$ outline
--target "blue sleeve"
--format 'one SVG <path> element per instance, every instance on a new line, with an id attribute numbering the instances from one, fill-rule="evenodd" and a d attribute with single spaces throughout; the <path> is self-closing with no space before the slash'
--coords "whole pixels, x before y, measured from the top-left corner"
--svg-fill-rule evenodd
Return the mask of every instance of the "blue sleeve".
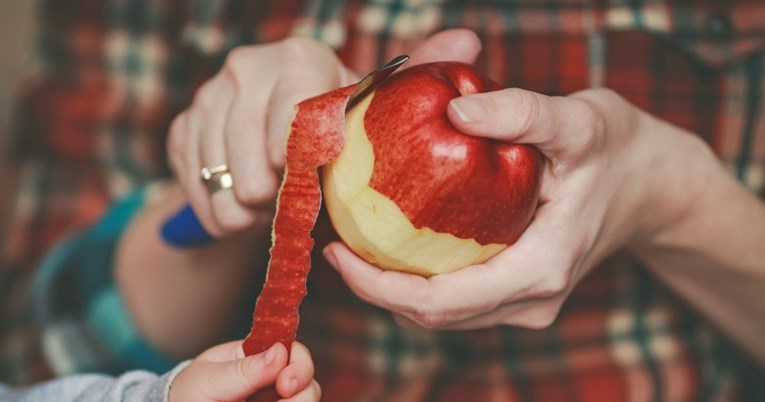
<path id="1" fill-rule="evenodd" d="M 69 402 L 162 402 L 167 401 L 172 382 L 180 371 L 189 364 L 186 362 L 177 366 L 171 371 L 161 376 L 144 371 L 134 371 L 128 372 L 116 378 L 100 374 L 86 374 L 67 377 L 33 386 L 28 388 L 13 390 L 0 385 L 0 400 L 7 402 L 33 402 L 46 401 Z"/>
<path id="2" fill-rule="evenodd" d="M 46 358 L 58 376 L 89 372 L 116 374 L 129 370 L 145 370 L 156 373 L 162 373 L 169 370 L 177 363 L 156 351 L 142 339 L 126 310 L 112 275 L 114 258 L 118 243 L 131 220 L 144 205 L 146 190 L 141 190 L 116 203 L 98 223 L 84 233 L 66 240 L 50 253 L 38 269 L 33 289 L 35 314 L 41 330 L 43 347 Z"/>

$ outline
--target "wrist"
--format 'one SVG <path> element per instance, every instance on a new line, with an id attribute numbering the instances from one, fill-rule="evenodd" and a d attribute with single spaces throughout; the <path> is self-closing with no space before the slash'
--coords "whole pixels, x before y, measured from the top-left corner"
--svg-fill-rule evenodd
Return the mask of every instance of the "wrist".
<path id="1" fill-rule="evenodd" d="M 677 233 L 688 229 L 690 223 L 709 213 L 708 194 L 719 194 L 718 186 L 724 186 L 732 180 L 723 168 L 715 154 L 703 140 L 691 133 L 646 114 L 639 134 L 653 152 L 646 153 L 649 157 L 643 163 L 646 168 L 645 176 L 648 184 L 635 216 L 639 222 L 634 235 L 628 243 L 628 248 L 639 256 L 660 249 L 671 247 L 676 238 L 683 238 Z"/>

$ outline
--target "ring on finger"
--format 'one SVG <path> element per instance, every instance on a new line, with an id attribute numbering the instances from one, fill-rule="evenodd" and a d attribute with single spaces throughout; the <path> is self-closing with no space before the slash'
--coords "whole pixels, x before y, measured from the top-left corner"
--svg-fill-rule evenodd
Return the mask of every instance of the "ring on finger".
<path id="1" fill-rule="evenodd" d="M 203 167 L 200 172 L 200 178 L 205 183 L 208 193 L 212 194 L 218 191 L 233 188 L 233 178 L 226 164 L 222 164 L 211 167 Z"/>

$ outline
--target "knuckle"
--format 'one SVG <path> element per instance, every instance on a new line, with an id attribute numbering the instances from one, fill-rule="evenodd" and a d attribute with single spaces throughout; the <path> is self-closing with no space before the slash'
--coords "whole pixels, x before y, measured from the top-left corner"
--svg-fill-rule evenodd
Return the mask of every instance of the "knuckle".
<path id="1" fill-rule="evenodd" d="M 574 119 L 569 131 L 572 134 L 568 142 L 569 148 L 574 154 L 582 157 L 586 155 L 590 155 L 600 150 L 605 146 L 606 132 L 606 119 L 599 106 L 586 96 L 576 96 L 572 114 Z"/>
<path id="2" fill-rule="evenodd" d="M 446 323 L 442 316 L 432 313 L 417 313 L 413 318 L 414 321 L 418 323 L 421 327 L 429 329 L 434 329 L 442 326 Z"/>
<path id="3" fill-rule="evenodd" d="M 330 46 L 323 42 L 307 36 L 293 36 L 283 40 L 281 48 L 282 52 L 281 56 L 290 62 L 288 63 L 283 63 L 286 70 L 284 74 L 294 77 L 296 73 L 304 74 L 306 70 L 306 65 L 311 65 L 313 71 L 335 71 L 340 63 L 335 53 Z"/>
<path id="4" fill-rule="evenodd" d="M 250 216 L 240 208 L 230 208 L 214 208 L 214 216 L 217 223 L 223 232 L 228 233 L 236 232 L 244 229 L 248 227 L 250 223 Z"/>
<path id="5" fill-rule="evenodd" d="M 495 102 L 493 106 L 496 109 L 494 115 L 501 116 L 506 116 L 513 119 L 511 124 L 517 132 L 522 133 L 528 132 L 533 129 L 540 117 L 542 110 L 541 100 L 538 96 L 531 92 L 516 88 L 512 88 L 507 90 L 508 95 L 515 100 L 511 110 L 516 109 L 521 113 L 503 113 L 502 106 Z"/>
<path id="6" fill-rule="evenodd" d="M 564 291 L 566 284 L 563 278 L 564 274 L 557 272 L 557 267 L 552 269 L 546 270 L 547 272 L 539 274 L 535 281 L 530 284 L 523 293 L 524 298 L 545 299 L 553 298 L 560 295 Z"/>
<path id="7" fill-rule="evenodd" d="M 235 362 L 234 369 L 234 374 L 239 382 L 243 383 L 248 383 L 250 380 L 251 374 L 259 371 L 258 369 L 259 363 L 257 359 L 240 359 Z"/>
<path id="8" fill-rule="evenodd" d="M 204 113 L 208 113 L 212 111 L 218 103 L 215 96 L 213 96 L 213 89 L 215 77 L 214 77 L 209 80 L 203 83 L 199 88 L 194 95 L 192 103 L 193 107 L 197 108 Z"/>
<path id="9" fill-rule="evenodd" d="M 573 251 L 562 253 L 556 256 L 544 264 L 546 268 L 538 271 L 538 275 L 531 283 L 526 294 L 527 297 L 546 299 L 557 298 L 565 294 L 571 286 L 574 273 L 580 263 L 581 257 L 585 252 L 583 246 L 578 246 Z"/>
<path id="10" fill-rule="evenodd" d="M 557 317 L 559 309 L 557 308 L 541 307 L 531 310 L 527 316 L 523 326 L 532 329 L 538 329 L 536 330 L 546 329 L 553 325 Z"/>
<path id="11" fill-rule="evenodd" d="M 570 269 L 564 269 L 551 275 L 546 276 L 542 283 L 536 288 L 535 296 L 542 298 L 551 298 L 559 296 L 565 292 L 569 285 Z"/>
<path id="12" fill-rule="evenodd" d="M 550 314 L 541 314 L 533 318 L 529 324 L 529 328 L 536 329 L 546 329 L 550 327 L 555 321 L 556 315 Z"/>
<path id="13" fill-rule="evenodd" d="M 248 46 L 239 46 L 231 49 L 227 55 L 225 60 L 224 65 L 231 69 L 236 70 L 241 66 L 245 66 L 250 63 L 250 62 L 257 50 L 256 51 L 257 46 L 250 45 Z"/>
<path id="14" fill-rule="evenodd" d="M 604 106 L 627 102 L 618 92 L 617 92 L 612 89 L 608 88 L 600 87 L 602 88 L 595 88 L 591 90 L 591 96 L 595 99 L 601 99 L 600 103 L 604 105 Z"/>
<path id="15" fill-rule="evenodd" d="M 609 121 L 614 127 L 609 127 L 609 122 L 608 116 L 612 115 L 614 109 L 623 109 L 631 104 L 616 91 L 606 88 L 596 88 L 576 92 L 570 96 L 582 103 L 577 116 L 580 123 L 581 141 L 579 145 L 584 151 L 599 150 L 605 147 L 607 140 L 607 134 L 613 129 L 619 130 L 621 128 L 634 126 L 637 113 L 630 113 L 628 118 L 617 121 Z M 635 111 L 635 107 L 627 107 L 630 110 Z"/>
<path id="16" fill-rule="evenodd" d="M 182 155 L 186 142 L 186 134 L 184 129 L 185 125 L 183 121 L 186 115 L 182 113 L 173 120 L 170 127 L 167 143 L 167 148 L 169 155 Z"/>
<path id="17" fill-rule="evenodd" d="M 412 320 L 422 327 L 430 329 L 435 329 L 444 326 L 450 322 L 450 316 L 447 312 L 431 308 L 423 307 L 415 310 L 412 315 Z"/>
<path id="18" fill-rule="evenodd" d="M 227 76 L 235 83 L 240 86 L 247 85 L 247 77 L 250 76 L 254 65 L 262 61 L 262 57 L 258 57 L 260 52 L 260 48 L 267 45 L 249 45 L 245 46 L 238 46 L 229 51 L 219 75 Z"/>
<path id="19" fill-rule="evenodd" d="M 233 189 L 237 200 L 244 205 L 257 205 L 269 203 L 275 198 L 276 192 L 276 185 L 270 181 L 260 180 L 241 180 L 236 182 L 236 184 Z"/>
<path id="20" fill-rule="evenodd" d="M 599 150 L 604 147 L 606 134 L 606 120 L 603 113 L 595 106 L 591 104 L 587 104 L 582 108 L 582 112 L 580 116 L 581 121 L 584 126 L 590 128 L 586 130 L 581 131 L 586 134 L 583 139 L 581 146 L 584 150 Z"/>
<path id="21" fill-rule="evenodd" d="M 241 359 L 237 361 L 234 370 L 236 380 L 241 384 L 246 384 L 249 392 L 254 394 L 258 389 L 256 385 L 255 385 L 262 374 L 263 364 L 260 359 L 255 359 L 250 358 L 246 359 Z"/>
<path id="22" fill-rule="evenodd" d="M 310 58 L 310 55 L 317 51 L 322 52 L 327 47 L 321 42 L 308 36 L 296 35 L 284 39 L 282 42 L 285 53 L 284 56 L 294 60 L 301 60 Z"/>
<path id="23" fill-rule="evenodd" d="M 533 293 L 535 297 L 542 298 L 550 298 L 554 297 L 558 295 L 562 292 L 562 286 L 558 280 L 551 280 L 550 278 L 546 278 L 542 284 L 537 285 Z"/>

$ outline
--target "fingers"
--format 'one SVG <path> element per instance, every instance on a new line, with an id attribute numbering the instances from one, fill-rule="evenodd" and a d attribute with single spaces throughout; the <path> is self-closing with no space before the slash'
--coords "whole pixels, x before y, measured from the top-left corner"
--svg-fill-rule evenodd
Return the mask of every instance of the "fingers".
<path id="1" fill-rule="evenodd" d="M 295 106 L 302 101 L 329 91 L 340 86 L 339 68 L 340 64 L 338 60 L 335 64 L 314 68 L 307 69 L 302 66 L 295 66 L 289 67 L 281 74 L 288 79 L 279 79 L 269 99 L 267 112 L 268 154 L 271 163 L 276 166 L 283 167 L 285 154 L 286 140 L 295 112 Z"/>
<path id="2" fill-rule="evenodd" d="M 182 186 L 188 200 L 202 223 L 211 234 L 218 235 L 222 232 L 216 220 L 205 183 L 200 178 L 201 167 L 214 167 L 227 163 L 223 142 L 225 119 L 232 101 L 233 85 L 229 76 L 224 73 L 219 73 L 205 84 L 197 93 L 191 107 L 176 118 L 171 128 L 168 149 L 169 158 L 175 174 Z"/>
<path id="3" fill-rule="evenodd" d="M 451 29 L 436 33 L 428 38 L 410 53 L 410 61 L 404 66 L 413 66 L 419 64 L 436 61 L 458 61 L 472 64 L 475 60 L 480 52 L 481 48 L 481 43 L 479 38 L 473 31 L 465 29 Z"/>
<path id="4" fill-rule="evenodd" d="M 561 226 L 574 220 L 576 209 L 546 205 L 540 209 L 531 225 L 516 243 L 485 263 L 463 268 L 454 272 L 427 278 L 404 273 L 382 270 L 365 262 L 340 243 L 329 244 L 325 252 L 330 263 L 334 265 L 350 288 L 362 299 L 403 316 L 423 327 L 440 328 L 493 311 L 508 303 L 558 297 L 566 292 L 578 278 L 577 270 L 596 234 L 579 233 L 575 236 L 560 233 L 565 231 Z M 539 326 L 535 319 L 524 324 L 531 327 Z M 524 325 L 522 322 L 509 319 L 501 322 Z M 491 317 L 496 322 L 498 317 Z"/>
<path id="5" fill-rule="evenodd" d="M 278 189 L 280 180 L 267 157 L 267 144 L 265 119 L 262 114 L 253 111 L 266 109 L 267 98 L 250 94 L 245 91 L 238 93 L 226 118 L 226 137 L 220 139 L 220 146 L 224 147 L 228 166 L 234 180 L 234 187 L 229 191 L 220 192 L 219 197 L 213 200 L 213 207 L 220 222 L 227 232 L 237 231 L 252 224 L 256 218 L 259 210 L 273 209 L 273 200 Z"/>
<path id="6" fill-rule="evenodd" d="M 318 383 L 314 380 L 312 380 L 309 385 L 293 396 L 282 400 L 284 402 L 318 402 L 321 398 L 321 389 Z"/>
<path id="7" fill-rule="evenodd" d="M 185 369 L 180 373 L 174 382 L 170 395 L 170 401 L 238 401 L 243 400 L 270 385 L 275 384 L 278 393 L 286 401 L 298 402 L 319 401 L 321 393 L 320 385 L 313 379 L 314 373 L 313 361 L 307 348 L 298 342 L 292 344 L 289 361 L 287 361 L 288 351 L 284 345 L 277 343 L 265 352 L 253 356 L 243 357 L 242 341 L 238 340 L 215 346 L 202 353 Z"/>
<path id="8" fill-rule="evenodd" d="M 215 142 L 214 149 L 220 151 L 235 183 L 230 190 L 220 191 L 212 195 L 210 206 L 212 215 L 221 235 L 241 230 L 252 225 L 260 218 L 264 221 L 269 221 L 279 181 L 274 167 L 269 163 L 265 112 L 269 95 L 273 90 L 279 72 L 278 63 L 264 63 L 263 59 L 278 58 L 278 44 L 270 44 L 261 46 L 250 46 L 234 49 L 228 56 L 220 75 L 227 78 L 231 84 L 231 91 L 227 94 L 230 99 L 230 108 L 214 119 L 222 118 L 222 136 L 208 136 L 206 141 Z"/>
<path id="9" fill-rule="evenodd" d="M 306 388 L 310 388 L 314 377 L 314 366 L 309 352 L 307 348 L 298 342 L 294 342 L 291 349 L 289 364 L 285 367 L 279 375 L 276 381 L 277 392 L 284 398 L 294 397 L 303 392 Z M 312 394 L 317 390 L 313 390 L 308 394 Z"/>
<path id="10" fill-rule="evenodd" d="M 215 399 L 230 400 L 239 400 L 244 399 L 261 389 L 274 383 L 279 373 L 285 366 L 287 362 L 287 351 L 283 344 L 276 344 L 268 350 L 257 355 L 223 363 L 218 363 L 214 373 L 208 373 L 209 384 L 216 384 Z"/>
<path id="11" fill-rule="evenodd" d="M 239 359 L 221 362 L 207 361 L 200 357 L 196 359 L 178 375 L 173 383 L 169 397 L 170 402 L 183 401 L 242 401 L 259 390 L 274 383 L 279 373 L 287 363 L 287 351 L 284 345 L 276 344 L 268 350 L 260 354 Z M 224 353 L 231 350 L 232 344 L 226 344 L 220 351 Z"/>
<path id="12" fill-rule="evenodd" d="M 513 287 L 518 281 L 512 282 L 506 270 L 499 270 L 489 265 L 478 265 L 464 268 L 453 273 L 426 278 L 406 273 L 382 270 L 371 265 L 360 259 L 343 245 L 334 242 L 327 247 L 327 253 L 332 255 L 329 259 L 340 273 L 346 283 L 359 297 L 370 303 L 402 315 L 424 327 L 436 328 L 492 310 L 499 306 L 507 293 L 517 292 Z M 470 293 L 463 290 L 471 289 Z"/>
<path id="13" fill-rule="evenodd" d="M 303 63 L 286 63 L 280 67 L 279 77 L 268 100 L 266 128 L 268 135 L 268 157 L 273 166 L 284 167 L 285 147 L 285 140 L 290 129 L 291 123 L 295 113 L 295 106 L 302 101 L 356 81 L 351 81 L 350 73 L 343 65 L 332 50 L 327 46 L 307 37 L 296 37 L 286 41 L 282 51 L 286 54 L 285 59 L 305 60 Z"/>
<path id="14" fill-rule="evenodd" d="M 451 121 L 457 129 L 467 134 L 496 139 L 507 142 L 534 144 L 547 156 L 555 159 L 568 160 L 575 158 L 597 146 L 604 130 L 604 123 L 602 118 L 589 103 L 581 99 L 566 97 L 551 97 L 517 88 L 512 88 L 493 92 L 465 96 L 454 99 L 450 102 L 447 112 Z"/>
<path id="15" fill-rule="evenodd" d="M 281 171 L 284 167 L 286 142 L 295 110 L 295 105 L 306 99 L 328 91 L 340 85 L 345 70 L 330 49 L 307 38 L 295 38 L 283 42 L 281 46 L 271 45 L 276 58 L 292 61 L 278 66 L 271 74 L 273 78 L 267 97 L 252 96 L 257 91 L 249 91 L 245 88 L 239 91 L 227 118 L 225 145 L 231 171 L 235 181 L 233 191 L 221 195 L 220 201 L 214 200 L 214 207 L 225 220 L 224 227 L 229 231 L 239 230 L 252 224 L 258 213 L 271 212 L 281 179 Z M 311 56 L 311 65 L 295 62 Z M 253 85 L 262 85 L 256 81 Z"/>
<path id="16" fill-rule="evenodd" d="M 195 115 L 200 121 L 199 148 L 201 167 L 210 167 L 228 166 L 230 158 L 224 146 L 224 142 L 227 134 L 226 127 L 230 112 L 230 108 L 234 105 L 236 89 L 228 70 L 223 69 L 209 84 L 211 89 L 205 92 L 200 90 L 198 105 L 202 110 Z M 197 211 L 205 209 L 210 211 L 204 214 L 212 217 L 210 225 L 215 229 L 215 235 L 225 231 L 238 230 L 249 222 L 244 223 L 239 227 L 231 228 L 232 215 L 241 210 L 233 201 L 231 191 L 223 189 L 210 194 L 202 180 L 196 180 L 207 193 L 192 203 Z M 227 207 L 220 208 L 221 204 Z"/>
<path id="17" fill-rule="evenodd" d="M 240 47 L 231 51 L 221 71 L 198 91 L 193 105 L 174 126 L 176 134 L 171 133 L 170 156 L 175 170 L 194 209 L 203 225 L 213 236 L 218 237 L 253 226 L 266 227 L 273 213 L 285 155 L 285 142 L 296 103 L 334 88 L 349 81 L 349 73 L 342 65 L 329 47 L 309 38 L 297 37 L 270 44 Z M 218 166 L 227 165 L 234 183 L 233 188 L 209 194 L 198 176 L 201 168 Z"/>
<path id="18" fill-rule="evenodd" d="M 439 327 L 438 330 L 471 330 L 496 327 L 503 325 L 507 325 L 533 329 L 541 329 L 549 327 L 554 321 L 558 314 L 566 296 L 561 295 L 550 298 L 530 298 L 520 301 L 504 304 L 493 310 L 465 319 L 452 322 Z M 394 314 L 394 319 L 402 328 L 424 328 L 420 324 L 401 314 Z"/>
<path id="19" fill-rule="evenodd" d="M 370 303 L 394 312 L 412 311 L 412 306 L 426 302 L 416 297 L 425 288 L 431 286 L 427 278 L 399 272 L 382 270 L 368 263 L 357 256 L 342 243 L 335 242 L 329 244 L 324 250 L 324 255 L 328 262 L 339 272 L 346 283 L 357 296 Z M 402 298 L 402 294 L 407 296 Z"/>

